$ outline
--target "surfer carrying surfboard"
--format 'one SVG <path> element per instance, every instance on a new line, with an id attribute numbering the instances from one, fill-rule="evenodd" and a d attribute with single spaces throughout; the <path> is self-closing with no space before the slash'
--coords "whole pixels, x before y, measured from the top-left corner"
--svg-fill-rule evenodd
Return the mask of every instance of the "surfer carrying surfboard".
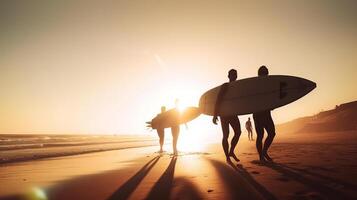
<path id="1" fill-rule="evenodd" d="M 178 155 L 177 144 L 180 131 L 180 116 L 181 116 L 178 110 L 178 99 L 176 99 L 175 103 L 176 107 L 175 108 L 168 111 L 166 111 L 166 107 L 164 106 L 161 107 L 161 113 L 156 116 L 152 121 L 146 123 L 149 125 L 147 126 L 156 129 L 159 137 L 160 148 L 159 152 L 162 153 L 163 151 L 164 137 L 165 133 L 164 129 L 167 128 L 171 128 L 172 137 L 173 155 Z M 159 121 L 156 123 L 154 122 L 156 117 L 157 120 Z M 167 124 L 165 127 L 165 123 L 170 123 L 168 127 Z M 194 116 L 195 119 L 199 114 Z"/>
<path id="2" fill-rule="evenodd" d="M 160 148 L 159 152 L 161 153 L 163 152 L 164 136 L 164 128 L 158 128 L 157 131 L 159 138 Z M 166 112 L 166 108 L 167 107 L 163 106 L 161 108 L 161 113 L 162 113 Z"/>
<path id="3" fill-rule="evenodd" d="M 239 140 L 241 133 L 240 121 L 237 115 L 234 115 L 230 116 L 220 116 L 222 131 L 223 132 L 222 145 L 226 158 L 227 162 L 231 162 L 230 156 L 238 162 L 239 160 L 236 155 L 235 156 L 234 150 Z M 214 110 L 213 123 L 217 125 L 218 117 L 219 110 L 222 99 L 228 87 L 228 83 L 224 83 L 221 88 L 218 94 L 217 99 Z M 233 82 L 236 81 L 237 77 L 237 72 L 235 69 L 231 69 L 228 73 L 229 82 Z M 229 125 L 233 128 L 234 131 L 234 135 L 231 141 L 231 147 L 229 151 L 229 147 L 228 141 L 229 133 Z"/>
<path id="4" fill-rule="evenodd" d="M 268 154 L 268 150 L 272 143 L 276 133 L 275 132 L 275 126 L 271 115 L 271 111 L 269 110 L 264 110 L 266 111 L 262 111 L 254 113 L 253 112 L 253 117 L 257 136 L 256 143 L 256 147 L 259 154 L 259 157 L 261 162 L 272 161 L 272 159 Z M 258 70 L 258 76 L 268 76 L 269 72 L 267 67 L 263 65 Z M 266 131 L 268 136 L 267 137 L 264 142 L 264 146 L 263 147 L 262 142 L 264 134 L 264 128 Z"/>
<path id="5" fill-rule="evenodd" d="M 316 88 L 316 83 L 312 81 L 299 77 L 283 75 L 268 75 L 269 71 L 265 66 L 261 66 L 258 71 L 258 76 L 235 81 L 237 77 L 236 71 L 230 71 L 228 75 L 230 82 L 213 88 L 207 91 L 200 97 L 199 104 L 200 111 L 204 114 L 214 116 L 212 121 L 216 124 L 218 115 L 220 116 L 223 133 L 223 138 L 222 143 L 228 161 L 229 156 L 235 154 L 229 154 L 234 152 L 234 148 L 240 136 L 240 128 L 238 115 L 244 115 L 253 113 L 253 117 L 257 134 L 256 145 L 261 161 L 272 160 L 268 154 L 268 150 L 272 143 L 275 136 L 275 126 L 271 114 L 271 110 L 287 105 L 301 98 Z M 227 142 L 229 127 L 229 123 L 235 131 L 235 137 L 232 139 L 230 152 L 228 150 L 228 142 Z M 262 142 L 264 134 L 264 128 L 268 135 L 263 146 Z"/>

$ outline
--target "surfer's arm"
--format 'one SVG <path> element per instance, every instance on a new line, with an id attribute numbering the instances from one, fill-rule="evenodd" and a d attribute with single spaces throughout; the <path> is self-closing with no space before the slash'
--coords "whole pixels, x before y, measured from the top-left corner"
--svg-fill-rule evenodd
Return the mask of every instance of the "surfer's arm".
<path id="1" fill-rule="evenodd" d="M 219 109 L 222 99 L 222 98 L 226 91 L 228 83 L 224 83 L 221 87 L 219 93 L 218 92 L 217 98 L 214 109 L 213 123 L 216 124 L 217 124 L 217 119 L 218 119 L 217 117 Z"/>

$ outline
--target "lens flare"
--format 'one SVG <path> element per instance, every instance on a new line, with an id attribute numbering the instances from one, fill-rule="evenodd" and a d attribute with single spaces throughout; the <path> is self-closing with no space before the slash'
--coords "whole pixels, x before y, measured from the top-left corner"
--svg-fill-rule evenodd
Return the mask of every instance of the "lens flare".
<path id="1" fill-rule="evenodd" d="M 46 194 L 44 190 L 40 188 L 36 187 L 35 187 L 31 189 L 27 194 L 25 199 L 28 200 L 46 200 L 48 199 Z"/>

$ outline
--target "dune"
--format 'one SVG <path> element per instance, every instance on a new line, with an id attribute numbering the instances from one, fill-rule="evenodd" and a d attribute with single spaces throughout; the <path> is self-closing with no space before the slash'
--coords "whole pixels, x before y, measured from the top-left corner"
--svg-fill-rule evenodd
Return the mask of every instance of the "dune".
<path id="1" fill-rule="evenodd" d="M 334 109 L 323 111 L 315 115 L 311 116 L 302 117 L 279 125 L 277 127 L 278 132 L 292 133 L 307 132 L 313 132 L 346 131 L 352 131 L 357 130 L 357 101 L 353 101 L 339 105 L 336 105 Z"/>

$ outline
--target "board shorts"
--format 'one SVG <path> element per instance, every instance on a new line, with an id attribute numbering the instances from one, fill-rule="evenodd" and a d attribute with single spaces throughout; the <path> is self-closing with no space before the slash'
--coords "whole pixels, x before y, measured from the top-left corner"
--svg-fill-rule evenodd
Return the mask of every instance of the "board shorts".
<path id="1" fill-rule="evenodd" d="M 264 129 L 266 130 L 268 134 L 273 133 L 275 133 L 275 126 L 272 118 L 271 115 L 270 111 L 263 111 L 265 112 L 255 113 L 254 112 L 253 116 L 256 132 L 257 134 L 261 134 L 264 133 Z"/>
<path id="2" fill-rule="evenodd" d="M 235 131 L 241 132 L 240 122 L 238 116 L 223 116 L 225 117 L 220 117 L 222 129 L 226 129 L 228 128 L 229 130 L 229 125 L 231 125 L 231 126 L 234 130 Z"/>

